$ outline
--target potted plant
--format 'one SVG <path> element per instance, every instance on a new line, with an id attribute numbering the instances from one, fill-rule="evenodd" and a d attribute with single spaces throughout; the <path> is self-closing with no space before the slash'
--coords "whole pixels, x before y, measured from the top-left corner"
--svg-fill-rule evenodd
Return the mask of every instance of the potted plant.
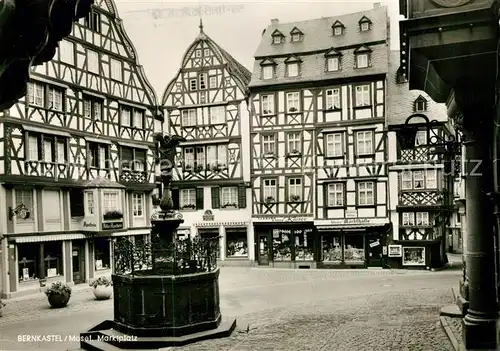
<path id="1" fill-rule="evenodd" d="M 184 169 L 186 172 L 191 172 L 193 170 L 193 166 L 191 165 L 186 165 L 185 164 Z"/>
<path id="2" fill-rule="evenodd" d="M 237 206 L 237 204 L 233 202 L 234 203 L 229 203 L 229 202 L 225 204 L 221 207 L 226 208 L 231 207 L 236 208 Z"/>
<path id="3" fill-rule="evenodd" d="M 3 309 L 6 305 L 1 299 L 0 302 L 0 317 L 4 316 L 3 315 Z"/>
<path id="4" fill-rule="evenodd" d="M 89 286 L 93 287 L 93 292 L 96 299 L 97 300 L 105 300 L 110 298 L 113 291 L 112 288 L 112 282 L 109 278 L 102 276 L 90 282 Z"/>
<path id="5" fill-rule="evenodd" d="M 190 204 L 182 206 L 182 209 L 193 209 L 193 210 L 195 209 L 195 205 L 193 204 Z"/>
<path id="6" fill-rule="evenodd" d="M 212 169 L 213 169 L 214 172 L 220 172 L 224 167 L 225 166 L 221 163 L 217 163 L 215 164 L 214 164 Z"/>
<path id="7" fill-rule="evenodd" d="M 290 199 L 292 202 L 296 202 L 300 201 L 300 196 L 296 195 L 292 195 L 291 197 L 290 195 Z"/>
<path id="8" fill-rule="evenodd" d="M 270 196 L 266 197 L 265 201 L 267 204 L 274 203 L 275 201 L 274 197 Z"/>
<path id="9" fill-rule="evenodd" d="M 198 173 L 202 172 L 203 170 L 203 166 L 201 165 L 197 165 L 195 168 L 195 172 Z"/>
<path id="10" fill-rule="evenodd" d="M 106 212 L 103 216 L 103 219 L 106 220 L 116 220 L 121 219 L 123 218 L 123 214 L 121 211 L 115 210 L 114 210 Z"/>
<path id="11" fill-rule="evenodd" d="M 71 294 L 72 290 L 68 285 L 58 281 L 53 283 L 45 292 L 46 296 L 47 294 L 49 304 L 54 308 L 61 308 L 66 306 L 69 301 Z"/>
<path id="12" fill-rule="evenodd" d="M 289 112 L 297 112 L 297 108 L 293 107 L 291 107 L 290 109 L 289 107 Z"/>

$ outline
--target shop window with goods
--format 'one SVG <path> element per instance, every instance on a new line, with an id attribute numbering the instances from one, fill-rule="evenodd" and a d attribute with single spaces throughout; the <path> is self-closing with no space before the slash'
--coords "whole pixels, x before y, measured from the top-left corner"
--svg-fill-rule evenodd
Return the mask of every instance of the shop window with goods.
<path id="1" fill-rule="evenodd" d="M 45 273 L 47 278 L 58 276 L 63 276 L 63 271 L 62 264 L 63 266 L 62 257 L 62 242 L 60 241 L 58 242 L 48 242 L 44 244 L 44 256 Z"/>
<path id="2" fill-rule="evenodd" d="M 247 234 L 246 229 L 234 229 L 226 228 L 226 243 L 227 251 L 226 255 L 228 258 L 247 257 L 248 253 Z"/>
<path id="3" fill-rule="evenodd" d="M 99 270 L 110 269 L 110 243 L 109 239 L 105 238 L 96 238 L 95 241 L 95 269 Z"/>
<path id="4" fill-rule="evenodd" d="M 273 261 L 291 261 L 292 253 L 292 247 L 291 234 L 292 234 L 290 229 L 273 229 Z"/>
<path id="5" fill-rule="evenodd" d="M 343 259 L 341 241 L 341 236 L 337 235 L 323 235 L 322 238 L 322 261 L 328 263 L 337 263 L 337 264 L 341 263 Z"/>
<path id="6" fill-rule="evenodd" d="M 38 266 L 40 251 L 39 244 L 19 244 L 18 249 L 19 281 L 22 282 L 38 279 Z"/>
<path id="7" fill-rule="evenodd" d="M 312 229 L 295 229 L 293 234 L 295 238 L 295 261 L 314 261 L 314 253 L 313 246 L 314 238 Z"/>
<path id="8" fill-rule="evenodd" d="M 360 235 L 346 235 L 344 240 L 344 259 L 345 263 L 364 263 L 365 257 L 364 236 Z"/>

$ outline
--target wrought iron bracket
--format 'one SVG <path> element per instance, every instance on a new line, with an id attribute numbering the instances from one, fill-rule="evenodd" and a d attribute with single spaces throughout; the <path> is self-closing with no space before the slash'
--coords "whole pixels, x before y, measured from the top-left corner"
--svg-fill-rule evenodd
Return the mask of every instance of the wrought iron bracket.
<path id="1" fill-rule="evenodd" d="M 15 217 L 17 217 L 22 219 L 26 219 L 30 218 L 30 212 L 28 208 L 28 207 L 23 204 L 21 204 L 15 208 L 9 207 L 9 220 L 11 220 Z"/>

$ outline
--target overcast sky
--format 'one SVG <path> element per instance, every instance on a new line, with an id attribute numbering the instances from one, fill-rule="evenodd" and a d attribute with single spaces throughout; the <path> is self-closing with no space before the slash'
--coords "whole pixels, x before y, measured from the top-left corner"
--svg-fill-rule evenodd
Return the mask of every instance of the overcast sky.
<path id="1" fill-rule="evenodd" d="M 261 39 L 261 33 L 270 23 L 270 19 L 277 18 L 282 23 L 323 17 L 327 17 L 370 9 L 375 1 L 354 0 L 349 2 L 336 0 L 328 1 L 308 0 L 297 0 L 277 1 L 273 0 L 247 1 L 228 0 L 223 2 L 205 1 L 180 1 L 158 0 L 154 1 L 142 0 L 115 0 L 120 16 L 123 20 L 126 31 L 138 52 L 139 62 L 143 65 L 148 78 L 160 99 L 167 84 L 177 73 L 182 57 L 199 32 L 199 17 L 197 10 L 201 4 L 205 10 L 203 17 L 204 31 L 249 70 L 253 63 L 253 56 Z M 380 3 L 388 7 L 391 20 L 391 49 L 398 49 L 399 17 L 398 0 L 381 0 Z"/>

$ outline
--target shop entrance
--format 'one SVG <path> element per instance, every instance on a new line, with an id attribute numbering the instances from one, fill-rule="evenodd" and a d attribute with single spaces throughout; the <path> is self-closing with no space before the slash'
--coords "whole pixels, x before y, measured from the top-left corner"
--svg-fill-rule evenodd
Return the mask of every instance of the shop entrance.
<path id="1" fill-rule="evenodd" d="M 382 265 L 382 256 L 383 252 L 381 240 L 380 236 L 367 236 L 368 248 L 367 266 L 370 267 L 381 267 Z"/>
<path id="2" fill-rule="evenodd" d="M 269 239 L 268 234 L 259 234 L 258 237 L 258 246 L 257 250 L 258 254 L 258 264 L 261 265 L 269 265 Z"/>
<path id="3" fill-rule="evenodd" d="M 72 246 L 72 260 L 73 280 L 74 284 L 78 284 L 85 283 L 85 253 L 84 249 L 85 245 L 83 240 L 79 240 L 77 241 L 73 241 Z"/>

